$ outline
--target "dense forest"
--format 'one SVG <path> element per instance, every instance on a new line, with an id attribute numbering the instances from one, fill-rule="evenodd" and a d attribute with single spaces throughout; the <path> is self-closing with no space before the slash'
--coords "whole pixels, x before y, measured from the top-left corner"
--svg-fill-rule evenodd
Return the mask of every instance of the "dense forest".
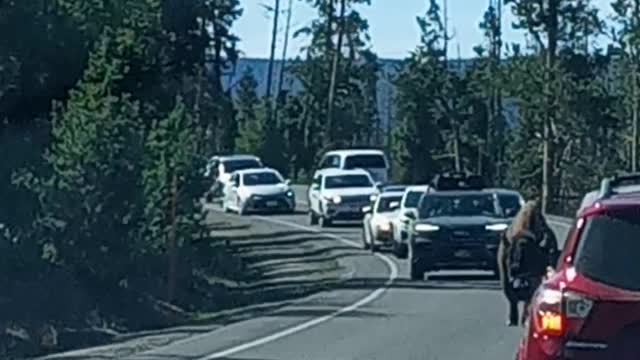
<path id="1" fill-rule="evenodd" d="M 58 0 L 0 1 L 0 246 L 0 357 L 11 351 L 34 353 L 61 346 L 40 340 L 64 327 L 78 330 L 159 326 L 176 320 L 171 306 L 197 306 L 198 269 L 215 267 L 220 274 L 235 272 L 235 263 L 201 255 L 215 253 L 226 259 L 223 246 L 204 252 L 207 233 L 199 200 L 205 188 L 201 173 L 207 158 L 215 154 L 237 152 L 255 153 L 290 177 L 304 182 L 322 152 L 339 146 L 379 146 L 388 150 L 397 182 L 423 182 L 439 171 L 455 169 L 482 174 L 490 183 L 519 189 L 527 196 L 541 196 L 549 213 L 572 213 L 576 197 L 595 186 L 603 175 L 638 169 L 638 118 L 637 69 L 640 53 L 640 0 L 612 0 L 613 17 L 605 19 L 590 0 L 505 0 L 488 7 L 477 30 L 485 36 L 466 71 L 457 71 L 447 50 L 450 39 L 439 0 L 425 0 L 425 12 L 414 19 L 422 34 L 419 45 L 394 69 L 392 106 L 391 122 L 381 121 L 379 87 L 382 62 L 372 50 L 367 21 L 357 10 L 363 6 L 380 6 L 369 0 L 306 0 L 318 13 L 309 25 L 282 33 L 274 30 L 266 91 L 259 91 L 254 71 L 247 66 L 233 85 L 226 79 L 239 62 L 241 40 L 234 33 L 234 23 L 243 15 L 242 0 Z M 302 36 L 308 44 L 301 54 L 282 54 L 293 61 L 276 68 L 276 37 Z M 518 19 L 513 26 L 527 35 L 527 44 L 503 44 L 501 14 L 503 7 Z M 279 0 L 269 0 L 274 23 L 286 21 L 287 8 Z M 505 116 L 505 103 L 517 107 L 517 122 L 511 127 Z M 167 253 L 177 257 L 178 266 L 166 270 Z M 283 78 L 296 78 L 297 90 L 290 92 Z M 149 308 L 168 309 L 166 317 L 151 314 Z M 594 38 L 605 38 L 606 48 L 595 46 Z"/>

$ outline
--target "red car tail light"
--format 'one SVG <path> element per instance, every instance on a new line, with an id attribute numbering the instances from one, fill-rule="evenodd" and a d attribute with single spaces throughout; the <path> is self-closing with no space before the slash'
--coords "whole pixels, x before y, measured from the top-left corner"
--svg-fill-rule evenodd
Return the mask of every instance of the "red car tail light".
<path id="1" fill-rule="evenodd" d="M 581 295 L 573 292 L 553 289 L 549 288 L 542 288 L 534 300 L 532 313 L 534 328 L 536 332 L 542 335 L 558 337 L 577 333 L 593 307 L 593 302 Z"/>

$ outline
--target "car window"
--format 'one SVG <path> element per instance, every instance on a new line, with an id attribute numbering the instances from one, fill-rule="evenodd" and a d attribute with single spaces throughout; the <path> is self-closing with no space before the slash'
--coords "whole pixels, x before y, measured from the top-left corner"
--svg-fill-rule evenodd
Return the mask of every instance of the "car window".
<path id="1" fill-rule="evenodd" d="M 345 158 L 345 162 L 344 169 L 354 169 L 358 168 L 377 169 L 386 169 L 386 162 L 384 156 L 380 155 L 350 155 Z"/>
<path id="2" fill-rule="evenodd" d="M 262 164 L 258 160 L 252 159 L 243 159 L 241 160 L 229 160 L 222 162 L 223 170 L 227 173 L 231 173 L 239 170 L 243 170 L 255 168 L 261 168 Z"/>
<path id="3" fill-rule="evenodd" d="M 377 209 L 375 210 L 379 213 L 383 213 L 390 212 L 397 210 L 391 208 L 391 204 L 395 202 L 399 203 L 403 197 L 399 196 L 397 197 L 383 197 L 379 200 Z"/>
<path id="4" fill-rule="evenodd" d="M 458 195 L 427 195 L 423 197 L 419 207 L 419 212 L 420 218 L 425 218 L 443 216 L 479 216 L 502 217 L 502 212 L 492 194 L 462 194 Z"/>
<path id="5" fill-rule="evenodd" d="M 280 176 L 273 172 L 269 171 L 265 172 L 252 173 L 244 174 L 243 179 L 243 184 L 246 186 L 269 185 L 274 185 L 279 184 L 283 182 Z"/>
<path id="6" fill-rule="evenodd" d="M 520 210 L 521 206 L 521 199 L 518 195 L 514 194 L 498 194 L 498 199 L 500 206 L 506 214 L 512 216 L 516 214 Z"/>
<path id="7" fill-rule="evenodd" d="M 335 155 L 329 155 L 324 158 L 321 162 L 319 166 L 320 169 L 337 168 L 339 168 L 340 162 L 339 157 Z"/>
<path id="8" fill-rule="evenodd" d="M 405 199 L 404 207 L 406 208 L 413 209 L 417 208 L 420 200 L 422 196 L 425 193 L 418 191 L 410 191 L 407 195 Z"/>
<path id="9" fill-rule="evenodd" d="M 587 218 L 584 228 L 580 235 L 574 261 L 576 271 L 594 280 L 616 287 L 629 290 L 640 291 L 640 267 L 637 262 L 640 257 L 640 213 L 636 212 L 619 212 L 606 214 Z"/>
<path id="10" fill-rule="evenodd" d="M 337 176 L 330 176 L 326 177 L 325 182 L 325 189 L 351 188 L 352 187 L 372 187 L 373 185 L 369 177 L 365 175 L 339 175 Z"/>

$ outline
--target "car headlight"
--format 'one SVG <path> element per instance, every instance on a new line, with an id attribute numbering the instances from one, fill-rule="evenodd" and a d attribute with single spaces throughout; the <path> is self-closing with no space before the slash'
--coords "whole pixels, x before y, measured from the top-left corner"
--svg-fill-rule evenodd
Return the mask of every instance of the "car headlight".
<path id="1" fill-rule="evenodd" d="M 342 198 L 339 196 L 335 196 L 330 199 L 336 204 L 340 204 L 342 202 Z"/>
<path id="2" fill-rule="evenodd" d="M 391 226 L 390 222 L 383 222 L 379 224 L 378 227 L 381 231 L 389 231 L 391 230 Z"/>
<path id="3" fill-rule="evenodd" d="M 490 224 L 485 226 L 485 229 L 489 231 L 494 231 L 498 232 L 507 230 L 508 226 L 507 224 L 501 223 L 499 224 Z"/>
<path id="4" fill-rule="evenodd" d="M 373 202 L 375 202 L 378 196 L 377 194 L 372 194 L 370 197 L 370 201 Z"/>
<path id="5" fill-rule="evenodd" d="M 294 192 L 291 190 L 290 190 L 286 192 L 286 196 L 288 197 L 292 197 L 294 196 Z"/>
<path id="6" fill-rule="evenodd" d="M 439 226 L 430 224 L 417 224 L 414 229 L 418 232 L 432 232 L 437 231 L 441 228 Z"/>

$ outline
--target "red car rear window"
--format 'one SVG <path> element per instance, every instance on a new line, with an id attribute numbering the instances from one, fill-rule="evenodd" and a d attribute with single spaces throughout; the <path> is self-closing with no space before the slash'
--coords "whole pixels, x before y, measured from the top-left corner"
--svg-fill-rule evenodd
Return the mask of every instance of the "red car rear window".
<path id="1" fill-rule="evenodd" d="M 588 218 L 578 244 L 574 262 L 576 270 L 587 277 L 605 284 L 628 290 L 640 291 L 640 217 L 638 212 L 618 211 L 618 212 L 599 215 Z"/>

